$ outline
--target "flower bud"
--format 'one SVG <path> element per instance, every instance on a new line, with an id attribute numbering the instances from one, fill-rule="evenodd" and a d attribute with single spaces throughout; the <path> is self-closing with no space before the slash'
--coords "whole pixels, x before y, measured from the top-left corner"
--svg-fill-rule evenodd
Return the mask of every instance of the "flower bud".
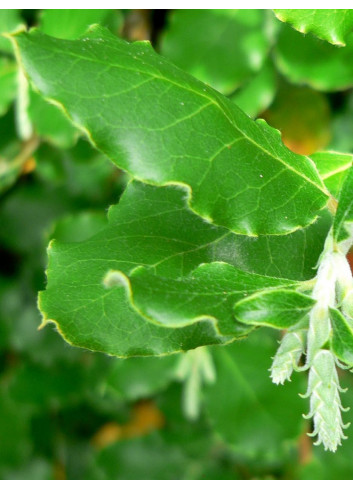
<path id="1" fill-rule="evenodd" d="M 285 380 L 290 380 L 293 369 L 297 366 L 305 346 L 305 336 L 304 331 L 300 330 L 295 332 L 287 332 L 283 338 L 277 351 L 273 359 L 273 362 L 271 368 L 271 378 L 274 383 L 279 384 L 283 384 Z"/>

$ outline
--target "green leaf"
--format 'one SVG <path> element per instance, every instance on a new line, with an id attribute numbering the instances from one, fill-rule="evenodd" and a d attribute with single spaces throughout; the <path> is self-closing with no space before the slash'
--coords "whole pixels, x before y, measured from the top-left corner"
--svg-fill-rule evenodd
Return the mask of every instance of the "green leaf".
<path id="1" fill-rule="evenodd" d="M 42 11 L 40 22 L 40 28 L 44 33 L 60 39 L 75 39 L 84 34 L 88 27 L 92 24 L 100 24 L 104 23 L 108 16 L 112 11 L 108 9 L 46 9 Z"/>
<path id="2" fill-rule="evenodd" d="M 353 158 L 353 154 L 334 152 L 336 151 L 325 151 L 312 154 L 310 157 L 314 162 L 326 186 L 333 196 L 337 198 L 345 178 L 352 164 Z"/>
<path id="3" fill-rule="evenodd" d="M 279 133 L 262 122 L 256 123 L 248 118 L 233 103 L 155 54 L 147 42 L 129 44 L 116 38 L 103 29 L 96 27 L 79 41 L 68 41 L 51 38 L 37 31 L 17 35 L 16 40 L 25 69 L 36 87 L 44 96 L 62 104 L 75 123 L 88 134 L 95 146 L 107 154 L 112 161 L 142 181 L 160 185 L 171 183 L 183 186 L 188 189 L 191 208 L 206 219 L 225 226 L 238 233 L 248 235 L 288 233 L 313 221 L 327 200 L 327 191 L 310 159 L 292 153 L 282 144 Z"/>
<path id="4" fill-rule="evenodd" d="M 109 269 L 115 269 L 128 276 L 138 266 L 152 267 L 158 275 L 169 278 L 168 287 L 173 285 L 171 279 L 186 276 L 201 264 L 220 260 L 234 266 L 253 272 L 257 267 L 265 271 L 273 270 L 274 275 L 285 277 L 292 274 L 300 278 L 304 275 L 311 274 L 321 251 L 327 230 L 321 230 L 320 222 L 306 229 L 290 235 L 267 238 L 251 239 L 231 233 L 224 228 L 212 226 L 190 211 L 185 200 L 185 194 L 180 188 L 166 187 L 154 187 L 132 181 L 127 188 L 118 205 L 110 208 L 108 224 L 104 230 L 83 243 L 63 244 L 53 241 L 49 249 L 48 288 L 40 294 L 40 307 L 46 321 L 55 321 L 65 339 L 76 345 L 120 356 L 145 355 L 169 353 L 227 340 L 216 335 L 213 325 L 205 322 L 177 329 L 163 328 L 143 319 L 131 305 L 123 288 L 103 288 L 103 279 Z M 278 283 L 278 279 L 263 278 L 263 283 Z M 277 247 L 282 250 L 277 262 Z M 296 267 L 288 266 L 292 260 Z M 235 285 L 228 283 L 228 289 Z M 298 259 L 293 259 L 297 252 Z M 181 286 L 175 281 L 174 286 Z M 202 303 L 202 295 L 198 300 Z"/>
<path id="5" fill-rule="evenodd" d="M 197 250 L 205 236 L 195 236 L 195 242 L 189 241 L 184 242 L 181 237 L 175 238 L 185 224 L 180 218 L 180 209 L 174 209 L 171 201 L 169 213 L 165 208 L 166 201 L 161 197 L 159 210 L 152 202 L 135 200 L 136 194 L 131 186 L 132 193 L 124 206 L 120 205 L 110 210 L 110 225 L 96 236 L 83 243 L 65 244 L 53 243 L 49 251 L 50 257 L 48 288 L 40 297 L 40 306 L 46 320 L 56 322 L 64 338 L 75 345 L 120 356 L 157 355 L 185 350 L 205 344 L 223 341 L 216 334 L 212 325 L 198 324 L 178 330 L 172 330 L 154 325 L 144 319 L 131 307 L 124 290 L 115 288 L 109 290 L 105 289 L 102 282 L 105 274 L 110 267 L 119 268 L 126 272 L 138 265 L 156 265 L 165 262 L 169 273 L 180 273 L 182 249 L 188 250 L 193 257 L 188 265 L 188 256 L 185 265 L 186 269 L 194 262 L 203 259 L 197 255 Z M 166 234 L 160 228 L 160 214 L 167 212 L 171 220 L 165 224 L 171 229 L 175 225 L 174 236 Z M 143 219 L 136 217 L 136 207 L 135 203 L 148 209 Z M 151 188 L 150 201 L 156 189 Z M 173 220 L 173 209 L 176 215 Z M 193 220 L 194 214 L 189 213 Z"/>
<path id="6" fill-rule="evenodd" d="M 211 423 L 216 432 L 227 442 L 243 457 L 248 457 L 260 464 L 273 462 L 291 453 L 290 446 L 301 433 L 303 422 L 302 414 L 305 408 L 303 400 L 297 395 L 303 388 L 300 377 L 295 375 L 292 382 L 280 387 L 275 386 L 271 381 L 268 370 L 277 346 L 276 336 L 272 335 L 270 331 L 258 330 L 245 340 L 236 342 L 228 346 L 212 349 L 217 371 L 217 382 L 207 387 L 205 393 L 205 406 Z"/>
<path id="7" fill-rule="evenodd" d="M 256 74 L 229 98 L 247 114 L 251 117 L 254 118 L 260 114 L 270 106 L 274 98 L 277 87 L 277 82 L 276 75 L 272 63 L 266 62 L 260 71 Z"/>
<path id="8" fill-rule="evenodd" d="M 285 236 L 261 236 L 257 238 L 250 238 L 230 234 L 216 246 L 217 252 L 215 259 L 228 262 L 243 270 L 253 273 L 296 280 L 305 280 L 315 277 L 315 268 L 331 223 L 331 217 L 327 211 L 312 225 Z"/>
<path id="9" fill-rule="evenodd" d="M 17 87 L 17 83 L 16 76 L 17 72 L 16 65 L 12 62 L 5 59 L 0 58 L 0 116 L 6 113 L 9 106 L 13 101 L 15 99 Z"/>
<path id="10" fill-rule="evenodd" d="M 339 46 L 345 46 L 348 34 L 352 31 L 353 25 L 353 9 L 274 9 L 275 14 L 280 21 L 289 23 L 293 28 L 304 34 L 311 33 L 315 34 L 319 38 Z"/>
<path id="11" fill-rule="evenodd" d="M 272 278 L 241 271 L 225 263 L 217 263 L 203 264 L 184 279 L 171 279 L 154 275 L 151 271 L 141 268 L 137 268 L 127 277 L 120 272 L 110 271 L 104 281 L 111 285 L 124 285 L 131 294 L 131 300 L 140 313 L 151 321 L 162 326 L 177 328 L 182 327 L 201 321 L 210 322 L 221 335 L 235 335 L 237 331 L 233 316 L 233 307 L 234 303 L 255 291 L 265 288 L 290 287 L 297 285 L 297 283 L 283 279 Z M 301 297 L 301 308 L 307 307 L 306 313 L 313 301 L 304 295 L 306 302 Z M 240 335 L 244 334 L 241 328 Z"/>
<path id="12" fill-rule="evenodd" d="M 352 197 L 353 193 L 353 167 L 351 166 L 344 180 L 339 196 L 339 202 L 333 224 L 333 236 L 337 243 L 344 241 L 350 238 L 353 232 L 353 201 Z M 349 245 L 346 251 L 348 251 L 350 245 Z"/>
<path id="13" fill-rule="evenodd" d="M 276 328 L 288 328 L 296 324 L 307 315 L 316 302 L 310 297 L 301 293 L 291 290 L 264 290 L 256 293 L 236 303 L 234 307 L 234 314 L 237 320 L 244 323 L 256 326 L 268 326 Z"/>
<path id="14" fill-rule="evenodd" d="M 280 72 L 284 75 L 292 82 L 301 84 L 305 83 L 318 90 L 327 91 L 334 91 L 347 89 L 353 86 L 353 68 L 351 62 L 353 54 L 353 32 L 347 38 L 347 45 L 341 48 L 331 45 L 320 40 L 309 34 L 305 36 L 289 27 L 290 26 L 283 25 L 279 35 L 275 50 L 275 62 Z"/>
<path id="15" fill-rule="evenodd" d="M 266 30 L 266 12 L 261 10 L 248 9 L 235 10 L 217 9 L 189 10 L 178 9 L 172 13 L 169 19 L 169 24 L 163 34 L 161 45 L 161 53 L 181 68 L 224 94 L 229 94 L 237 88 L 253 74 L 259 71 L 263 64 L 269 50 L 270 44 Z"/>
<path id="16" fill-rule="evenodd" d="M 334 353 L 338 359 L 345 363 L 349 365 L 353 365 L 353 329 L 347 320 L 339 310 L 330 308 L 330 315 L 332 326 L 332 330 L 331 347 Z"/>

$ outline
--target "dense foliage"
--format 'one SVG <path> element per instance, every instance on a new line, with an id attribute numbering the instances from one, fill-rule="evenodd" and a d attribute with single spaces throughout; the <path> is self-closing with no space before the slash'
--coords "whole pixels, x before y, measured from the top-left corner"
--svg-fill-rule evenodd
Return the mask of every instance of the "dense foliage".
<path id="1" fill-rule="evenodd" d="M 353 430 L 342 406 L 353 407 L 353 278 L 346 256 L 353 242 L 353 70 L 353 10 L 178 10 L 174 11 L 56 10 L 29 11 L 2 10 L 0 16 L 0 143 L 0 394 L 0 478 L 209 479 L 282 478 L 287 479 L 352 479 Z"/>

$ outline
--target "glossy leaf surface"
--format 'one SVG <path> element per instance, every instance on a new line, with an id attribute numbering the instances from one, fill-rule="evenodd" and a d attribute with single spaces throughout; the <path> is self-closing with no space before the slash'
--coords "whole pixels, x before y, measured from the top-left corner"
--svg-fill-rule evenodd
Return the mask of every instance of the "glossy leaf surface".
<path id="1" fill-rule="evenodd" d="M 264 325 L 276 328 L 288 328 L 296 324 L 303 319 L 315 304 L 315 300 L 308 296 L 292 290 L 273 290 L 269 291 L 261 291 L 237 302 L 234 307 L 234 315 L 238 321 L 256 326 L 260 326 Z"/>
<path id="2" fill-rule="evenodd" d="M 147 290 L 143 279 L 135 296 L 141 300 L 147 316 L 151 313 L 146 297 L 151 297 L 152 292 L 155 308 L 162 307 L 166 322 L 169 314 L 170 325 L 175 325 L 173 315 L 177 313 L 184 317 L 183 325 L 195 322 L 201 315 L 216 314 L 217 307 L 221 306 L 218 316 L 226 321 L 225 332 L 233 334 L 231 305 L 226 300 L 232 287 L 236 288 L 234 281 L 237 275 L 248 277 L 249 284 L 256 282 L 252 276 L 233 270 L 233 266 L 253 272 L 256 267 L 269 270 L 269 264 L 262 261 L 261 257 L 268 257 L 272 247 L 280 246 L 277 240 L 288 240 L 287 252 L 292 253 L 292 247 L 300 250 L 300 241 L 308 245 L 310 229 L 286 236 L 254 240 L 253 250 L 258 249 L 257 256 L 248 258 L 249 248 L 245 247 L 245 238 L 208 224 L 189 210 L 185 201 L 185 193 L 179 189 L 167 187 L 161 188 L 148 186 L 140 183 L 131 183 L 118 205 L 111 208 L 109 214 L 109 222 L 105 229 L 85 242 L 70 244 L 52 243 L 49 251 L 50 259 L 47 290 L 41 293 L 40 306 L 46 320 L 53 320 L 57 322 L 64 337 L 74 344 L 122 356 L 166 353 L 217 342 L 229 341 L 230 337 L 220 338 L 216 332 L 214 321 L 209 321 L 178 329 L 163 328 L 144 319 L 133 307 L 124 288 L 104 288 L 103 280 L 109 270 L 116 270 L 128 276 L 136 267 L 146 266 L 165 279 L 148 276 L 155 289 Z M 272 263 L 277 277 L 282 266 L 284 279 L 288 273 L 288 259 L 282 253 L 281 262 Z M 260 277 L 260 287 L 283 285 L 289 282 L 275 278 Z M 186 277 L 203 262 L 228 261 L 228 265 L 206 265 L 194 273 L 202 275 L 199 279 Z M 190 293 L 188 298 L 177 293 L 186 285 Z M 212 297 L 205 296 L 203 287 L 209 287 Z M 308 260 L 313 259 L 313 250 L 308 247 Z M 301 275 L 304 271 L 302 260 L 297 273 Z M 128 334 L 132 324 L 135 332 Z M 313 260 L 307 272 L 312 271 Z M 223 277 L 224 271 L 231 275 Z M 161 221 L 161 216 L 169 218 Z M 131 281 L 137 280 L 138 274 Z"/>
<path id="3" fill-rule="evenodd" d="M 57 40 L 35 31 L 29 34 L 19 34 L 16 38 L 24 66 L 37 89 L 45 96 L 63 105 L 77 126 L 89 134 L 92 142 L 119 166 L 141 180 L 160 185 L 173 182 L 188 188 L 191 208 L 205 218 L 241 234 L 251 235 L 266 234 L 284 234 L 311 223 L 327 200 L 326 190 L 315 168 L 310 160 L 290 152 L 281 142 L 279 133 L 265 124 L 249 120 L 233 103 L 156 55 L 147 43 L 126 44 L 100 28 L 94 28 L 86 37 L 76 41 Z M 271 203 L 275 197 L 276 207 Z"/>
<path id="4" fill-rule="evenodd" d="M 333 46 L 313 33 L 302 35 L 267 11 L 172 11 L 148 9 L 101 10 L 3 9 L 0 14 L 0 30 L 11 31 L 23 22 L 31 32 L 25 36 L 30 86 L 17 76 L 19 64 L 9 38 L 0 38 L 0 480 L 79 479 L 285 480 L 352 479 L 353 425 L 343 431 L 348 437 L 333 455 L 307 437 L 313 426 L 301 415 L 324 403 L 323 419 L 331 426 L 339 408 L 333 352 L 342 389 L 341 406 L 353 407 L 351 275 L 343 254 L 351 244 L 350 186 L 341 187 L 351 168 L 353 147 L 353 99 L 350 87 L 352 33 L 346 32 L 347 47 Z M 289 167 L 273 179 L 263 172 L 263 165 L 277 175 L 275 155 L 307 175 L 308 164 L 328 191 L 327 207 L 314 201 L 310 185 L 293 201 L 291 231 L 284 235 L 285 206 L 301 180 L 291 180 Z M 343 312 L 333 311 L 322 345 L 332 383 L 326 382 L 327 370 L 308 375 L 293 368 L 310 362 L 304 350 L 317 342 L 328 302 Z M 132 45 L 118 39 L 150 39 L 158 53 L 170 39 L 181 63 L 191 63 L 186 74 L 142 43 Z M 288 30 L 316 48 L 310 51 L 299 41 L 288 45 L 287 74 L 279 63 L 284 30 Z M 230 223 L 240 228 L 242 215 L 255 235 L 273 220 L 279 234 L 253 236 L 231 232 Z M 237 105 L 251 118 L 260 116 L 281 132 L 281 139 L 291 151 L 308 155 L 305 159 L 283 150 L 279 134 L 241 114 Z M 256 174 L 265 183 L 257 215 L 252 212 L 253 197 L 259 190 Z M 324 308 L 309 319 L 311 287 Z M 36 293 L 46 288 L 39 300 L 47 327 L 37 330 L 41 320 Z M 246 133 L 247 143 L 224 146 L 235 139 L 238 131 Z M 85 28 L 96 22 L 111 32 L 97 30 L 85 35 Z M 335 219 L 335 231 L 344 241 L 332 240 L 330 230 Z M 229 198 L 235 191 L 245 191 L 232 205 Z M 302 399 L 298 394 L 312 391 L 312 401 Z M 352 421 L 352 412 L 342 413 L 343 423 Z M 266 326 L 289 327 L 288 334 Z M 338 93 L 316 90 L 313 84 Z M 264 34 L 267 48 L 258 44 Z M 217 84 L 222 96 L 208 84 Z M 353 253 L 346 256 L 353 268 Z M 303 313 L 304 319 L 291 328 Z"/>
<path id="5" fill-rule="evenodd" d="M 200 265 L 191 275 L 182 279 L 170 279 L 157 276 L 145 269 L 138 268 L 128 277 L 122 276 L 117 272 L 111 271 L 106 277 L 106 281 L 112 283 L 121 281 L 131 292 L 131 300 L 142 315 L 162 326 L 178 328 L 200 321 L 209 322 L 223 335 L 236 335 L 236 324 L 233 317 L 232 308 L 234 303 L 255 291 L 267 288 L 286 287 L 294 287 L 297 283 L 282 279 L 272 278 L 244 272 L 225 263 L 214 263 Z M 239 321 L 243 322 L 243 314 Z"/>

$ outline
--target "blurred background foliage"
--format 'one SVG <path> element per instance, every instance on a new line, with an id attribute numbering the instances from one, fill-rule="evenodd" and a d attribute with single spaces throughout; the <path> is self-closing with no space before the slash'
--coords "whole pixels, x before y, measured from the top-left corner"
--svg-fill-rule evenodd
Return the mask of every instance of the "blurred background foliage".
<path id="1" fill-rule="evenodd" d="M 180 372 L 181 355 L 159 358 L 117 359 L 72 348 L 50 326 L 38 332 L 41 319 L 35 303 L 37 292 L 45 287 L 46 248 L 51 238 L 66 241 L 80 241 L 94 234 L 104 225 L 107 208 L 118 201 L 128 179 L 114 165 L 90 146 L 56 106 L 50 105 L 30 88 L 18 68 L 10 40 L 0 35 L 0 450 L 0 479 L 353 479 L 353 427 L 348 432 L 349 438 L 335 454 L 323 452 L 322 447 L 314 447 L 305 433 L 312 428 L 302 417 L 307 405 L 297 394 L 304 391 L 304 375 L 296 375 L 290 384 L 278 388 L 271 383 L 268 372 L 278 339 L 277 333 L 258 331 L 247 340 L 223 348 L 210 348 L 217 372 L 217 381 L 205 385 L 197 393 L 201 407 L 199 416 L 189 420 L 183 410 L 183 384 Z M 277 20 L 270 10 L 181 10 L 8 10 L 0 10 L 0 33 L 7 33 L 24 26 L 37 26 L 49 35 L 74 40 L 92 23 L 100 23 L 127 40 L 149 39 L 157 50 L 176 64 L 228 96 L 251 117 L 262 117 L 282 132 L 283 142 L 297 153 L 308 154 L 324 149 L 353 152 L 353 33 L 349 35 L 346 47 L 335 47 L 309 34 L 305 36 Z M 342 384 L 347 386 L 353 383 L 352 376 L 342 372 Z M 353 385 L 343 403 L 353 405 Z"/>

